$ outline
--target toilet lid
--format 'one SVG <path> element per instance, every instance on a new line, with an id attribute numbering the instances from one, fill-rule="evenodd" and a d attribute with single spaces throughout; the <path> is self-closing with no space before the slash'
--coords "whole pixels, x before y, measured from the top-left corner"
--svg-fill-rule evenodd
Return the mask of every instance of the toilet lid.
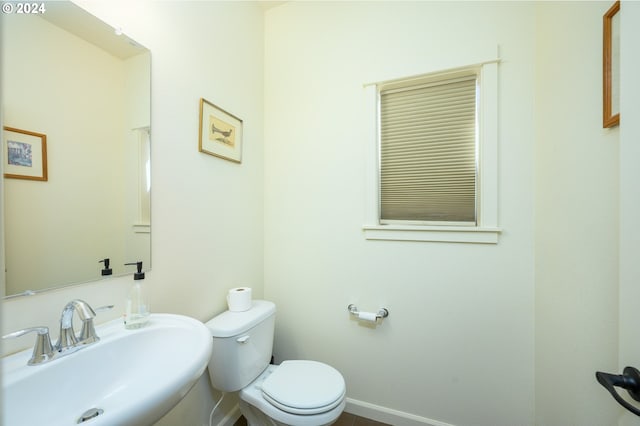
<path id="1" fill-rule="evenodd" d="M 345 383 L 341 374 L 331 366 L 315 361 L 284 361 L 262 384 L 263 397 L 273 405 L 282 410 L 294 414 L 316 414 L 331 410 L 340 404 L 345 394 Z"/>

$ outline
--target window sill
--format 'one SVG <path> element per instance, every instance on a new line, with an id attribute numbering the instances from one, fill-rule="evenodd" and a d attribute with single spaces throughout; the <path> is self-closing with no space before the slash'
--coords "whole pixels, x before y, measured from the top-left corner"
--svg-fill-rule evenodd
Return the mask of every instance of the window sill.
<path id="1" fill-rule="evenodd" d="M 428 242 L 444 242 L 465 243 L 494 244 L 498 244 L 498 237 L 501 232 L 501 228 L 473 227 L 433 226 L 412 226 L 390 225 L 364 225 L 363 230 L 366 240 L 375 240 L 407 241 Z"/>

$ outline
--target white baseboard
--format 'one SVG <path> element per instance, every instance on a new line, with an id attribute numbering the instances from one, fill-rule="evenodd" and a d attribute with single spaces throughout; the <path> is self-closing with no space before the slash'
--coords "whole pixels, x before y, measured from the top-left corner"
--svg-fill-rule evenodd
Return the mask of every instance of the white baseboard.
<path id="1" fill-rule="evenodd" d="M 351 398 L 347 398 L 345 411 L 349 413 L 395 426 L 456 426 L 451 424 L 423 417 L 357 400 Z M 238 404 L 218 423 L 218 426 L 233 426 L 241 415 Z"/>
<path id="2" fill-rule="evenodd" d="M 400 411 L 349 398 L 347 398 L 345 411 L 349 413 L 396 426 L 455 426 L 450 424 Z"/>
<path id="3" fill-rule="evenodd" d="M 241 415 L 240 410 L 238 405 L 236 404 L 234 408 L 216 425 L 219 426 L 233 426 L 238 419 L 239 419 Z"/>

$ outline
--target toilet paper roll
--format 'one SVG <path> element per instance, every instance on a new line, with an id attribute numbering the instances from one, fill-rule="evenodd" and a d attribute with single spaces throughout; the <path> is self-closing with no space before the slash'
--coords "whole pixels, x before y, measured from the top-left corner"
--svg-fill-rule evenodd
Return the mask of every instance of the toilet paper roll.
<path id="1" fill-rule="evenodd" d="M 246 311 L 250 309 L 252 305 L 252 289 L 248 287 L 238 287 L 230 289 L 227 296 L 227 302 L 229 311 L 237 312 L 241 312 Z"/>
<path id="2" fill-rule="evenodd" d="M 376 313 L 368 312 L 359 312 L 358 315 L 358 319 L 361 321 L 372 322 L 376 322 L 377 316 L 376 318 Z"/>

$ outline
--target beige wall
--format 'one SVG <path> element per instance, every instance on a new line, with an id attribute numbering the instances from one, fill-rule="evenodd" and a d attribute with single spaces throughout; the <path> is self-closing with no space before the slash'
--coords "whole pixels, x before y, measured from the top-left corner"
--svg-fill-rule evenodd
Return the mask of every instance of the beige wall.
<path id="1" fill-rule="evenodd" d="M 348 409 L 396 425 L 438 424 L 499 426 L 534 425 L 534 345 L 533 202 L 535 8 L 528 3 L 344 2 L 290 2 L 266 13 L 265 114 L 265 295 L 279 306 L 275 345 L 276 359 L 313 358 L 335 365 L 345 376 L 350 402 Z M 364 137 L 368 129 L 365 83 L 410 76 L 495 58 L 498 45 L 503 62 L 499 67 L 499 224 L 504 230 L 497 245 L 369 241 L 364 238 L 368 144 L 377 143 Z M 386 306 L 391 314 L 378 329 L 364 328 L 348 318 L 347 304 L 371 311 Z M 493 57 L 478 58 L 478 51 L 488 51 Z"/>
<path id="2" fill-rule="evenodd" d="M 596 370 L 608 371 L 617 369 L 618 327 L 617 321 L 618 301 L 618 173 L 619 129 L 602 129 L 601 89 L 602 85 L 601 20 L 611 2 L 539 2 L 536 7 L 537 40 L 536 51 L 536 190 L 535 194 L 536 362 L 536 425 L 614 425 L 619 408 L 609 401 L 606 391 L 594 380 Z"/>
<path id="3" fill-rule="evenodd" d="M 620 158 L 620 281 L 619 297 L 620 309 L 620 347 L 618 372 L 622 372 L 624 367 L 629 366 L 640 368 L 640 339 L 638 339 L 638 325 L 640 321 L 640 311 L 637 304 L 640 299 L 640 229 L 637 223 L 640 216 L 640 192 L 637 187 L 640 180 L 640 170 L 638 163 L 640 152 L 639 136 L 640 132 L 640 83 L 637 77 L 640 73 L 640 59 L 637 54 L 638 42 L 640 38 L 640 2 L 624 1 L 621 6 L 621 97 Z M 632 426 L 638 424 L 638 417 L 625 410 L 619 425 Z M 608 404 L 615 404 L 614 400 L 608 397 Z"/>
<path id="4" fill-rule="evenodd" d="M 620 411 L 593 378 L 595 369 L 617 370 L 618 214 L 623 232 L 633 230 L 633 209 L 618 209 L 618 162 L 622 168 L 620 197 L 635 206 L 635 161 L 617 148 L 618 130 L 603 130 L 600 125 L 600 19 L 609 2 L 545 3 L 289 3 L 268 11 L 264 23 L 261 9 L 249 3 L 195 2 L 88 2 L 85 7 L 152 50 L 153 200 L 153 269 L 146 278 L 154 310 L 187 314 L 204 321 L 224 309 L 225 290 L 236 285 L 252 285 L 257 296 L 274 300 L 279 306 L 275 348 L 277 360 L 308 357 L 331 363 L 343 372 L 348 384 L 349 410 L 400 425 L 614 425 Z M 500 45 L 499 216 L 503 231 L 498 245 L 374 242 L 363 239 L 366 140 L 361 138 L 362 83 L 424 72 L 424 68 L 447 66 L 447 59 L 486 44 Z M 3 303 L 3 332 L 40 323 L 54 327 L 64 302 L 78 296 L 95 305 L 123 302 L 130 277 Z M 197 101 L 202 96 L 245 119 L 244 163 L 239 166 L 197 152 Z M 162 425 L 205 422 L 218 394 L 210 390 L 205 376 Z M 635 308 L 624 296 L 635 301 L 633 241 L 624 238 L 619 250 L 626 253 L 620 274 L 627 284 L 621 291 L 621 316 L 631 337 Z M 391 315 L 378 329 L 364 328 L 349 320 L 346 307 L 350 302 L 370 311 L 386 305 Z M 620 362 L 633 364 L 635 339 L 621 349 Z M 632 150 L 638 132 L 631 124 L 619 137 Z M 225 404 L 214 424 L 232 409 Z M 626 41 L 638 35 L 629 28 Z M 634 71 L 637 60 L 625 68 Z"/>

